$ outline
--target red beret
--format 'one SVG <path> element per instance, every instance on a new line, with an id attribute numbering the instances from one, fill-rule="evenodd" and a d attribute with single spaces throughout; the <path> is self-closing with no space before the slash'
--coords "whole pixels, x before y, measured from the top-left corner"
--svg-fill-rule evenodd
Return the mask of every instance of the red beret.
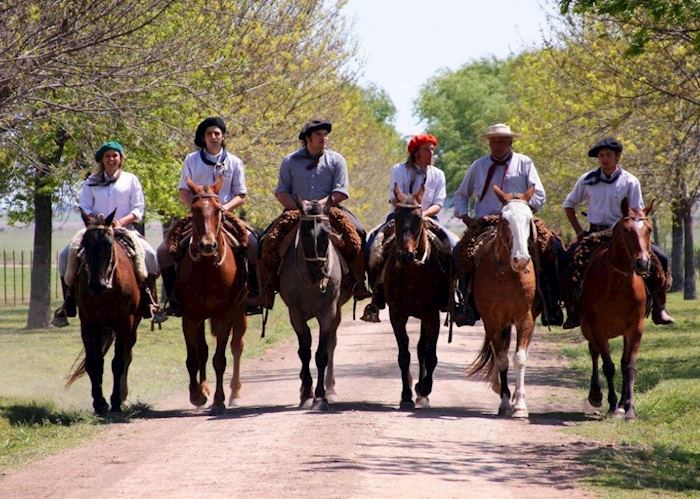
<path id="1" fill-rule="evenodd" d="M 437 138 L 435 136 L 428 134 L 420 134 L 412 137 L 408 144 L 407 149 L 409 154 L 413 153 L 417 149 L 423 144 L 427 143 L 436 146 L 438 142 Z"/>

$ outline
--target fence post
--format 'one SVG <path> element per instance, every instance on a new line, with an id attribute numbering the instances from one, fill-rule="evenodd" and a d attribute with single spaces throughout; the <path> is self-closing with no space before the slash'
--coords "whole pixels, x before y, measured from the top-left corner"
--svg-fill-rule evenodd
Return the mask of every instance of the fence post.
<path id="1" fill-rule="evenodd" d="M 20 303 L 24 303 L 24 250 L 21 250 L 20 255 L 20 272 L 21 282 L 20 286 L 21 290 L 20 299 Z"/>
<path id="2" fill-rule="evenodd" d="M 59 279 L 58 266 L 58 258 L 59 254 L 56 250 L 55 257 L 55 265 L 56 263 L 55 272 L 54 284 L 55 294 L 55 298 L 58 299 L 58 283 Z"/>
<path id="3" fill-rule="evenodd" d="M 7 250 L 3 249 L 3 280 L 4 300 L 4 304 L 7 304 L 7 262 L 6 251 Z"/>
<path id="4" fill-rule="evenodd" d="M 13 306 L 16 306 L 16 266 L 15 262 L 16 258 L 15 251 L 14 249 L 12 252 L 12 271 L 13 293 Z"/>

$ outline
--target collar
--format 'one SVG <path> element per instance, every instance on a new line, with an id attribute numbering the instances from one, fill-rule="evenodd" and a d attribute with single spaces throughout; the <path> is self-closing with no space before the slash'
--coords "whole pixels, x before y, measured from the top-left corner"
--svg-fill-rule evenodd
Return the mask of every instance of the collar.
<path id="1" fill-rule="evenodd" d="M 610 177 L 606 176 L 602 171 L 601 167 L 587 174 L 584 179 L 584 185 L 595 185 L 601 182 L 607 184 L 611 184 L 617 181 L 623 171 L 619 164 L 616 169 Z"/>
<path id="2" fill-rule="evenodd" d="M 223 148 L 217 156 L 210 155 L 203 147 L 200 151 L 200 157 L 202 161 L 206 164 L 210 166 L 218 167 L 222 167 L 227 155 L 225 148 Z M 213 158 L 217 161 L 212 161 Z"/>

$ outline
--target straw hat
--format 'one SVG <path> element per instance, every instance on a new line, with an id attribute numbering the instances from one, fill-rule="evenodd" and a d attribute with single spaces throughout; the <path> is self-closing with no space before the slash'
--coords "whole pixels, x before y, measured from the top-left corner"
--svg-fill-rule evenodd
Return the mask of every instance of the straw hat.
<path id="1" fill-rule="evenodd" d="M 512 132 L 510 127 L 504 124 L 495 124 L 488 127 L 486 132 L 480 135 L 480 138 L 486 140 L 490 138 L 497 137 L 508 137 L 515 138 L 520 137 L 520 134 Z"/>

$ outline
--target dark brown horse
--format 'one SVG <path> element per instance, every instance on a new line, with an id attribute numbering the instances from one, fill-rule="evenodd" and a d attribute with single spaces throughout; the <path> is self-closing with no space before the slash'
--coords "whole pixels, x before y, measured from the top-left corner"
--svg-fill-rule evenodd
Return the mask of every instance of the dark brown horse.
<path id="1" fill-rule="evenodd" d="M 430 246 L 427 223 L 423 220 L 421 204 L 424 187 L 412 195 L 405 195 L 395 183 L 394 187 L 395 205 L 395 244 L 388 252 L 384 282 L 385 295 L 391 322 L 399 350 L 398 361 L 402 377 L 401 407 L 407 408 L 412 407 L 428 408 L 433 381 L 433 372 L 437 364 L 437 342 L 440 329 L 440 307 L 446 304 L 449 286 L 447 273 Z M 410 316 L 421 319 L 420 336 L 417 347 L 419 366 L 419 381 L 415 384 L 416 400 L 414 405 L 411 384 L 409 338 L 405 327 Z"/>
<path id="2" fill-rule="evenodd" d="M 76 298 L 81 325 L 81 335 L 86 357 L 68 377 L 68 386 L 84 373 L 88 373 L 92 387 L 93 407 L 97 414 L 105 414 L 109 407 L 103 395 L 102 385 L 105 355 L 114 341 L 115 347 L 112 369 L 114 379 L 111 399 L 111 412 L 119 412 L 128 392 L 127 375 L 132 356 L 132 349 L 137 339 L 137 328 L 141 319 L 140 307 L 141 291 L 131 260 L 124 248 L 115 239 L 112 223 L 115 212 L 106 217 L 87 216 L 81 209 L 81 214 L 86 227 L 81 243 L 82 261 L 77 277 Z"/>
<path id="3" fill-rule="evenodd" d="M 243 338 L 247 325 L 244 305 L 246 279 L 242 254 L 233 251 L 233 245 L 223 226 L 223 211 L 218 195 L 223 182 L 220 176 L 212 186 L 200 186 L 188 178 L 187 184 L 192 194 L 192 234 L 188 251 L 179 263 L 175 291 L 181 304 L 183 329 L 187 351 L 186 363 L 190 378 L 189 387 L 191 404 L 198 406 L 206 404 L 209 391 L 206 375 L 206 365 L 208 361 L 208 348 L 205 336 L 205 321 L 209 318 L 212 332 L 216 339 L 216 350 L 213 361 L 216 378 L 216 387 L 211 411 L 215 414 L 223 412 L 225 406 L 224 401 L 223 377 L 226 365 L 226 349 L 229 336 L 233 335 L 231 343 L 234 364 L 229 405 L 237 406 L 241 397 L 240 360 L 243 349 Z"/>
<path id="4" fill-rule="evenodd" d="M 583 281 L 581 303 L 581 328 L 584 336 L 588 341 L 592 362 L 592 373 L 588 401 L 595 407 L 601 407 L 603 397 L 599 378 L 598 359 L 602 356 L 603 370 L 607 381 L 609 409 L 611 415 L 624 415 L 627 420 L 635 419 L 633 392 L 636 375 L 636 362 L 643 332 L 647 296 L 643 278 L 650 270 L 650 243 L 651 225 L 647 217 L 653 208 L 653 202 L 642 210 L 631 209 L 626 198 L 621 203 L 623 218 L 617 222 L 613 229 L 613 237 L 610 245 L 593 255 Z M 621 360 L 623 379 L 621 399 L 619 406 L 614 387 L 615 368 L 609 353 L 609 339 L 619 336 L 624 336 L 624 348 Z"/>
<path id="5" fill-rule="evenodd" d="M 485 339 L 480 353 L 468 370 L 468 375 L 483 374 L 491 379 L 491 387 L 501 398 L 498 414 L 516 417 L 529 417 L 525 399 L 524 378 L 529 346 L 534 328 L 534 321 L 539 311 L 535 303 L 536 279 L 533 264 L 528 247 L 533 215 L 528 203 L 534 192 L 534 185 L 524 194 L 506 194 L 494 184 L 494 191 L 503 205 L 495 237 L 485 245 L 483 254 L 476 267 L 473 280 L 475 302 L 481 315 L 485 331 Z M 506 381 L 509 364 L 508 355 L 513 324 L 517 330 L 516 352 L 513 358 L 514 365 L 517 371 L 514 398 L 515 403 L 511 406 L 511 394 Z"/>

